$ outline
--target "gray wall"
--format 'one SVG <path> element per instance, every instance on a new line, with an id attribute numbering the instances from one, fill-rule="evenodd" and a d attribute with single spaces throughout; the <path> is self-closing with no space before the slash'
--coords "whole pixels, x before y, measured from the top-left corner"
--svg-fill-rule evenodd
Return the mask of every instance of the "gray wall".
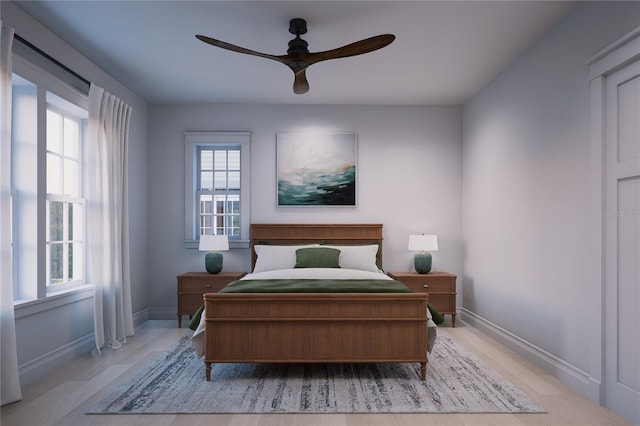
<path id="1" fill-rule="evenodd" d="M 17 33 L 84 77 L 119 97 L 133 107 L 130 132 L 129 162 L 130 231 L 132 302 L 134 312 L 143 311 L 148 305 L 147 270 L 147 136 L 148 105 L 142 99 L 105 73 L 56 36 L 11 3 L 1 1 L 2 19 L 5 24 L 14 28 Z M 93 290 L 71 297 L 60 297 L 44 302 L 34 302 L 16 309 L 16 328 L 21 379 L 23 384 L 30 382 L 80 354 L 87 354 L 93 343 Z"/>
<path id="2" fill-rule="evenodd" d="M 222 105 L 199 105 L 151 106 L 149 114 L 149 227 L 152 231 L 149 236 L 149 278 L 151 285 L 149 300 L 151 318 L 176 318 L 176 275 L 188 271 L 204 271 L 204 254 L 193 249 L 184 249 L 184 202 L 183 131 L 252 131 L 251 166 L 251 221 L 255 223 L 383 223 L 384 270 L 409 271 L 412 266 L 412 253 L 406 251 L 409 233 L 433 233 L 438 235 L 440 250 L 434 254 L 434 269 L 461 274 L 461 107 L 399 106 L 342 106 Z M 275 145 L 278 131 L 349 131 L 358 133 L 358 181 L 357 208 L 276 208 Z M 238 249 L 225 253 L 224 271 L 250 271 L 249 250 Z"/>
<path id="3" fill-rule="evenodd" d="M 587 2 L 579 7 L 464 106 L 463 192 L 464 290 L 464 318 L 511 341 L 511 345 L 593 399 L 598 400 L 602 364 L 597 326 L 589 326 L 590 319 L 598 318 L 601 305 L 599 280 L 590 264 L 595 248 L 591 240 L 590 221 L 592 217 L 590 130 L 590 94 L 586 62 L 594 54 L 640 24 L 640 2 Z"/>

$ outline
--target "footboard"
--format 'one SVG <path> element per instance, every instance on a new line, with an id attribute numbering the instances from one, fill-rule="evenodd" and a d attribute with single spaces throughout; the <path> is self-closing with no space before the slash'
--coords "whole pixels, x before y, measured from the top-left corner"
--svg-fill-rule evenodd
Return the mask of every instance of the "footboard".
<path id="1" fill-rule="evenodd" d="M 281 362 L 308 363 L 417 362 L 421 364 L 421 374 L 423 381 L 426 376 L 427 352 L 427 294 L 422 293 L 246 293 L 212 293 L 204 295 L 205 307 L 205 352 L 206 378 L 210 381 L 211 363 L 228 362 Z"/>

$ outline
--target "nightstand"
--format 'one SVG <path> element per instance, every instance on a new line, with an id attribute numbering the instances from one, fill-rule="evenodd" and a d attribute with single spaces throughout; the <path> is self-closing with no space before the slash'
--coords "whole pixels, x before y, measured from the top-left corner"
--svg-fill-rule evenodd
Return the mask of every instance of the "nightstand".
<path id="1" fill-rule="evenodd" d="M 406 272 L 389 272 L 388 275 L 392 278 L 402 282 L 408 287 L 417 292 L 425 292 L 429 294 L 429 303 L 443 315 L 448 314 L 452 316 L 452 326 L 455 327 L 456 309 L 456 275 L 444 272 L 433 272 L 425 274 Z"/>
<path id="2" fill-rule="evenodd" d="M 203 304 L 203 295 L 206 293 L 213 293 L 217 292 L 231 282 L 237 280 L 247 274 L 244 272 L 221 272 L 217 274 L 212 274 L 205 272 L 188 272 L 177 276 L 178 313 L 177 311 L 179 329 L 181 326 L 182 315 L 189 315 L 190 319 Z"/>

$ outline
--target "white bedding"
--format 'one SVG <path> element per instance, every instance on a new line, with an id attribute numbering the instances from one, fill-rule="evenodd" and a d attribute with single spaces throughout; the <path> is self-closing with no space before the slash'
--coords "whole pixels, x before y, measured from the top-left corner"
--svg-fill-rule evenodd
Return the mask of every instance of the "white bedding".
<path id="1" fill-rule="evenodd" d="M 352 269 L 338 268 L 293 268 L 291 269 L 273 270 L 247 274 L 240 280 L 263 279 L 363 279 L 393 280 L 382 272 L 375 272 Z M 205 316 L 203 312 L 198 326 L 193 335 L 192 340 L 195 349 L 199 357 L 204 356 L 204 330 L 205 324 L 204 320 Z M 428 335 L 427 341 L 428 351 L 430 352 L 435 341 L 437 325 L 432 321 L 430 312 L 427 309 L 428 323 Z"/>
<path id="2" fill-rule="evenodd" d="M 290 269 L 273 270 L 262 272 L 246 274 L 241 280 L 262 279 L 367 279 L 392 280 L 390 277 L 382 272 L 374 272 L 354 269 L 336 268 L 294 268 Z"/>

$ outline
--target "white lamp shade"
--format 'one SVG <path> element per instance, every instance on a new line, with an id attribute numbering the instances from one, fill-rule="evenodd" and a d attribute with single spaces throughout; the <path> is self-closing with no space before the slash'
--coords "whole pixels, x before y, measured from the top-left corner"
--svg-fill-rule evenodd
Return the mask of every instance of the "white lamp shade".
<path id="1" fill-rule="evenodd" d="M 199 251 L 225 251 L 229 250 L 229 247 L 227 235 L 200 235 Z"/>
<path id="2" fill-rule="evenodd" d="M 408 251 L 438 251 L 437 235 L 426 235 L 422 234 L 420 235 L 409 235 Z"/>

